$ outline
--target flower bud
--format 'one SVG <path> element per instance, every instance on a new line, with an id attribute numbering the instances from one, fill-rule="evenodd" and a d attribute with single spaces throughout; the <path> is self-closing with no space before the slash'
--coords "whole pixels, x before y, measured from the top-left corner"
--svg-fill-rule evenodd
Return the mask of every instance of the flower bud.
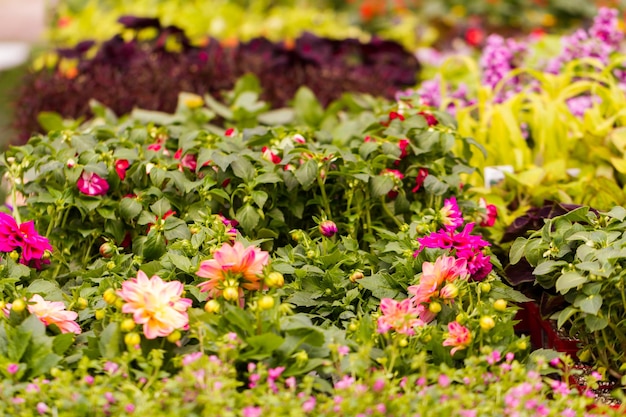
<path id="1" fill-rule="evenodd" d="M 487 331 L 491 330 L 495 326 L 495 322 L 493 318 L 488 316 L 485 316 L 481 318 L 479 323 L 482 330 Z"/>
<path id="2" fill-rule="evenodd" d="M 20 255 L 19 254 L 18 252 L 14 250 L 9 253 L 9 257 L 14 261 L 16 261 L 18 260 Z"/>
<path id="3" fill-rule="evenodd" d="M 284 276 L 280 272 L 274 271 L 270 273 L 266 277 L 265 281 L 266 285 L 271 288 L 279 288 L 283 286 L 284 284 Z"/>
<path id="4" fill-rule="evenodd" d="M 114 304 L 117 300 L 117 296 L 115 291 L 113 288 L 109 288 L 103 293 L 103 298 L 106 303 L 110 305 Z"/>
<path id="5" fill-rule="evenodd" d="M 20 298 L 13 300 L 13 302 L 11 308 L 14 312 L 19 313 L 23 312 L 26 308 L 26 303 L 24 299 Z"/>
<path id="6" fill-rule="evenodd" d="M 110 258 L 116 251 L 116 246 L 110 242 L 105 242 L 100 246 L 99 251 L 100 255 L 104 257 L 105 258 Z"/>
<path id="7" fill-rule="evenodd" d="M 436 302 L 431 302 L 429 306 L 429 311 L 434 314 L 435 314 L 439 313 L 442 309 L 442 307 L 440 303 Z"/>
<path id="8" fill-rule="evenodd" d="M 179 341 L 181 339 L 182 335 L 180 331 L 179 330 L 175 330 L 167 336 L 167 340 L 171 343 L 175 343 Z"/>
<path id="9" fill-rule="evenodd" d="M 204 307 L 204 310 L 209 313 L 213 313 L 214 314 L 219 312 L 221 307 L 220 306 L 219 302 L 216 300 L 212 299 L 207 301 Z"/>
<path id="10" fill-rule="evenodd" d="M 444 299 L 451 299 L 455 298 L 458 294 L 459 292 L 458 287 L 454 284 L 451 283 L 446 285 L 441 289 L 440 293 L 440 297 Z"/>
<path id="11" fill-rule="evenodd" d="M 258 307 L 262 310 L 268 310 L 274 307 L 275 303 L 275 301 L 273 297 L 268 295 L 264 295 L 266 296 L 261 297 L 258 302 Z"/>
<path id="12" fill-rule="evenodd" d="M 203 98 L 198 95 L 194 94 L 189 94 L 183 101 L 183 102 L 188 108 L 192 109 L 202 107 L 204 104 Z"/>
<path id="13" fill-rule="evenodd" d="M 88 307 L 88 301 L 83 297 L 79 297 L 77 300 L 75 305 L 77 310 L 83 310 Z"/>
<path id="14" fill-rule="evenodd" d="M 238 288 L 232 287 L 226 287 L 223 291 L 223 298 L 229 301 L 236 301 L 239 297 L 239 293 Z"/>
<path id="15" fill-rule="evenodd" d="M 338 229 L 336 225 L 333 221 L 329 220 L 323 220 L 319 225 L 319 230 L 322 235 L 326 237 L 331 237 L 335 235 L 338 231 Z"/>
<path id="16" fill-rule="evenodd" d="M 76 165 L 76 161 L 72 158 L 71 158 L 67 160 L 66 164 L 67 168 L 72 168 Z"/>
<path id="17" fill-rule="evenodd" d="M 136 325 L 136 324 L 133 319 L 129 318 L 127 318 L 122 321 L 120 328 L 123 332 L 129 332 L 135 329 Z"/>
<path id="18" fill-rule="evenodd" d="M 126 345 L 130 348 L 134 348 L 141 343 L 141 339 L 140 335 L 136 332 L 130 332 L 132 333 L 127 333 L 124 338 L 124 341 Z"/>
<path id="19" fill-rule="evenodd" d="M 402 338 L 399 342 L 399 346 L 401 347 L 405 347 L 408 346 L 408 340 L 406 338 Z"/>
<path id="20" fill-rule="evenodd" d="M 495 301 L 493 305 L 495 310 L 500 312 L 504 312 L 506 310 L 507 306 L 507 301 L 503 299 L 499 299 Z"/>
<path id="21" fill-rule="evenodd" d="M 489 293 L 491 290 L 491 284 L 487 283 L 488 282 L 484 282 L 480 284 L 480 290 L 484 293 Z"/>
<path id="22" fill-rule="evenodd" d="M 97 310 L 96 310 L 94 315 L 95 315 L 96 320 L 102 320 L 105 316 L 105 310 L 103 309 L 99 309 Z"/>
<path id="23" fill-rule="evenodd" d="M 360 271 L 356 271 L 352 273 L 349 278 L 351 282 L 355 283 L 356 281 L 361 279 L 364 278 L 364 274 Z"/>

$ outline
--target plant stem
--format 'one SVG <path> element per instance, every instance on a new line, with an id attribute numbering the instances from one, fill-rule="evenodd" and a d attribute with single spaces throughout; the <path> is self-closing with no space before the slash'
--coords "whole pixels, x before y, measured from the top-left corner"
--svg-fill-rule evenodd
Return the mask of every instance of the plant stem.
<path id="1" fill-rule="evenodd" d="M 381 203 L 383 210 L 387 216 L 391 218 L 398 227 L 401 228 L 402 224 L 389 209 L 386 203 L 385 202 L 385 198 L 383 195 L 380 200 L 381 200 Z"/>
<path id="2" fill-rule="evenodd" d="M 319 175 L 318 174 L 317 179 L 317 180 L 321 195 L 322 199 L 323 208 L 326 215 L 328 219 L 332 219 L 330 207 L 327 195 L 325 189 L 325 183 Z"/>

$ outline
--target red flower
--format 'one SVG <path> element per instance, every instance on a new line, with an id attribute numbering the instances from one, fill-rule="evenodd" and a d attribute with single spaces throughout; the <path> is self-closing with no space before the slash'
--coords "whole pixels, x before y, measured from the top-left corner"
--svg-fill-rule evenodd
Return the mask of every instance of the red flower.
<path id="1" fill-rule="evenodd" d="M 485 36 L 485 34 L 483 30 L 479 28 L 471 28 L 466 31 L 465 35 L 465 39 L 468 44 L 475 47 L 480 45 L 484 40 Z"/>
<path id="2" fill-rule="evenodd" d="M 124 181 L 126 175 L 126 171 L 129 167 L 130 165 L 128 161 L 124 159 L 120 160 L 115 161 L 115 170 L 121 181 Z"/>
<path id="3" fill-rule="evenodd" d="M 228 128 L 224 133 L 225 136 L 230 137 L 234 136 L 235 132 L 235 129 L 233 128 Z"/>
<path id="4" fill-rule="evenodd" d="M 425 180 L 429 173 L 427 168 L 420 168 L 416 177 L 416 184 L 415 186 L 412 190 L 413 193 L 416 193 L 422 186 Z"/>
<path id="5" fill-rule="evenodd" d="M 389 116 L 388 121 L 380 123 L 384 126 L 389 126 L 390 122 L 396 119 L 400 119 L 398 120 L 403 121 L 405 120 L 405 117 L 401 114 L 397 112 L 393 111 L 389 113 Z"/>
<path id="6" fill-rule="evenodd" d="M 262 148 L 262 152 L 263 158 L 270 161 L 275 164 L 279 164 L 281 161 L 283 159 L 266 146 L 265 146 L 263 147 Z"/>
<path id="7" fill-rule="evenodd" d="M 436 125 L 439 123 L 437 119 L 431 114 L 423 111 L 418 112 L 418 114 L 422 116 L 426 119 L 428 126 L 431 127 Z"/>

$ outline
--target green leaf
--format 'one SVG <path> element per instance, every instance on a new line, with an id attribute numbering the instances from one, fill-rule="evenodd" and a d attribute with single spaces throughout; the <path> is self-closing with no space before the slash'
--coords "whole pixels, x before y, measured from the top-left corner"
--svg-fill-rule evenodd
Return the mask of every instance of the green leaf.
<path id="1" fill-rule="evenodd" d="M 63 130 L 65 126 L 63 118 L 56 112 L 43 111 L 38 114 L 37 119 L 38 123 L 44 130 L 48 132 L 58 130 Z"/>
<path id="2" fill-rule="evenodd" d="M 258 184 L 277 183 L 282 182 L 282 180 L 280 176 L 273 172 L 267 172 L 269 173 L 264 173 L 260 175 L 255 178 L 255 183 Z"/>
<path id="3" fill-rule="evenodd" d="M 102 332 L 98 340 L 98 344 L 100 353 L 104 358 L 109 359 L 115 359 L 120 353 L 121 334 L 118 322 L 111 322 Z"/>
<path id="4" fill-rule="evenodd" d="M 593 332 L 601 330 L 608 326 L 608 321 L 606 318 L 593 315 L 586 315 L 585 318 L 585 323 L 589 331 Z"/>
<path id="5" fill-rule="evenodd" d="M 260 360 L 265 359 L 271 356 L 273 352 L 283 344 L 284 340 L 282 337 L 273 333 L 268 333 L 260 335 L 254 336 L 245 339 L 246 343 L 253 349 L 239 354 L 240 359 L 250 360 L 248 359 Z"/>
<path id="6" fill-rule="evenodd" d="M 514 242 L 511 247 L 510 252 L 510 265 L 514 265 L 518 263 L 524 255 L 525 248 L 527 240 L 522 237 L 518 237 Z"/>
<path id="7" fill-rule="evenodd" d="M 269 111 L 262 113 L 257 116 L 257 120 L 261 123 L 267 125 L 283 125 L 288 124 L 292 122 L 295 116 L 295 111 L 290 108 L 282 108 Z"/>
<path id="8" fill-rule="evenodd" d="M 232 161 L 230 165 L 234 173 L 237 177 L 242 179 L 247 182 L 251 181 L 255 174 L 255 169 L 251 162 L 244 156 L 241 156 L 233 161 Z"/>
<path id="9" fill-rule="evenodd" d="M 546 275 L 552 272 L 562 265 L 568 264 L 564 261 L 547 260 L 539 264 L 533 271 L 533 275 Z"/>
<path id="10" fill-rule="evenodd" d="M 54 337 L 53 344 L 52 343 L 54 353 L 59 355 L 63 355 L 69 348 L 73 344 L 74 340 L 74 333 L 63 333 Z"/>
<path id="11" fill-rule="evenodd" d="M 181 255 L 176 254 L 171 252 L 168 252 L 167 258 L 179 269 L 187 273 L 191 273 L 193 266 L 191 262 L 188 257 Z"/>
<path id="12" fill-rule="evenodd" d="M 390 176 L 386 175 L 379 175 L 371 178 L 371 182 L 370 183 L 372 195 L 375 199 L 385 195 L 394 188 L 394 181 Z"/>
<path id="13" fill-rule="evenodd" d="M 620 206 L 616 206 L 611 209 L 607 214 L 609 216 L 613 218 L 615 218 L 621 221 L 623 221 L 626 217 L 626 208 Z"/>
<path id="14" fill-rule="evenodd" d="M 570 317 L 578 312 L 578 309 L 574 307 L 570 306 L 568 306 L 563 310 L 559 313 L 557 323 L 558 328 L 561 328 L 567 321 Z"/>
<path id="15" fill-rule="evenodd" d="M 49 301 L 63 301 L 64 298 L 61 290 L 56 282 L 47 281 L 42 279 L 37 279 L 30 284 L 28 288 L 28 292 L 35 294 L 40 294 L 44 298 Z"/>
<path id="16" fill-rule="evenodd" d="M 442 195 L 446 193 L 449 187 L 435 176 L 433 175 L 428 175 L 424 181 L 424 187 L 427 192 L 436 195 Z"/>
<path id="17" fill-rule="evenodd" d="M 259 208 L 263 208 L 264 205 L 268 198 L 268 194 L 266 192 L 258 190 L 254 190 L 253 192 L 252 190 L 251 196 L 252 198 Z"/>
<path id="18" fill-rule="evenodd" d="M 563 294 L 567 293 L 571 289 L 583 284 L 587 282 L 588 278 L 576 272 L 572 271 L 564 274 L 559 277 L 556 281 L 555 286 L 556 290 Z"/>
<path id="19" fill-rule="evenodd" d="M 300 166 L 294 173 L 297 180 L 306 190 L 316 181 L 317 175 L 317 164 L 314 160 L 310 159 Z"/>
<path id="20" fill-rule="evenodd" d="M 189 239 L 191 236 L 189 229 L 184 221 L 174 216 L 170 216 L 165 220 L 164 227 L 164 232 L 165 238 L 169 240 L 180 239 Z"/>
<path id="21" fill-rule="evenodd" d="M 160 218 L 162 218 L 165 214 L 166 213 L 171 210 L 171 205 L 167 199 L 166 198 L 162 198 L 150 206 L 151 211 L 155 214 Z"/>
<path id="22" fill-rule="evenodd" d="M 298 89 L 295 95 L 293 103 L 296 118 L 303 122 L 310 127 L 315 127 L 319 126 L 324 114 L 323 108 L 312 91 L 307 86 L 303 86 Z"/>
<path id="23" fill-rule="evenodd" d="M 166 245 L 165 238 L 162 233 L 158 232 L 153 232 L 148 235 L 144 243 L 142 252 L 142 256 L 147 260 L 153 260 L 158 259 L 165 253 L 166 249 Z"/>
<path id="24" fill-rule="evenodd" d="M 247 234 L 251 234 L 258 223 L 260 219 L 260 217 L 256 209 L 249 204 L 246 204 L 239 209 L 236 213 L 235 218 L 243 228 Z"/>
<path id="25" fill-rule="evenodd" d="M 588 314 L 596 315 L 601 307 L 603 302 L 603 299 L 601 295 L 591 295 L 573 304 L 582 311 Z"/>
<path id="26" fill-rule="evenodd" d="M 142 210 L 142 205 L 134 198 L 130 198 L 126 197 L 121 199 L 119 207 L 121 217 L 126 220 L 129 221 L 134 219 L 140 214 Z"/>

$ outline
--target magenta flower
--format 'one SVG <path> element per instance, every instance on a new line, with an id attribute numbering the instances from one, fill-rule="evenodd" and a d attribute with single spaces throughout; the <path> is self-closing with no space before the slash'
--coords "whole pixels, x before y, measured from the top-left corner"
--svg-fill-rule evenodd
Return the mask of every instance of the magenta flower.
<path id="1" fill-rule="evenodd" d="M 109 189 L 109 185 L 106 180 L 95 173 L 91 172 L 83 171 L 83 172 L 77 182 L 77 186 L 80 192 L 87 195 L 92 196 L 98 196 L 105 195 Z"/>
<path id="2" fill-rule="evenodd" d="M 336 225 L 333 221 L 329 220 L 323 220 L 319 225 L 319 230 L 322 235 L 326 237 L 331 237 L 335 235 L 338 231 L 338 229 Z"/>
<path id="3" fill-rule="evenodd" d="M 423 248 L 435 248 L 446 249 L 459 259 L 466 259 L 467 263 L 467 269 L 473 280 L 481 280 L 491 271 L 492 267 L 489 256 L 484 255 L 481 250 L 490 244 L 480 236 L 470 234 L 476 223 L 468 223 L 461 232 L 458 233 L 453 230 L 448 230 L 442 229 L 422 238 L 417 239 L 421 246 L 413 255 L 417 257 Z"/>
<path id="4" fill-rule="evenodd" d="M 484 209 L 486 213 L 483 217 L 482 215 L 480 225 L 482 227 L 491 227 L 494 225 L 497 218 L 497 209 L 495 205 L 491 204 L 487 204 L 486 200 L 482 196 L 479 200 L 479 207 Z"/>
<path id="5" fill-rule="evenodd" d="M 5 213 L 0 213 L 0 251 L 5 252 L 10 252 L 14 250 L 19 247 L 21 242 L 20 235 L 19 227 L 13 217 Z"/>
<path id="6" fill-rule="evenodd" d="M 455 230 L 463 224 L 463 217 L 461 212 L 459 208 L 455 196 L 445 200 L 444 205 L 440 210 L 441 219 L 445 229 L 448 230 Z"/>
<path id="7" fill-rule="evenodd" d="M 21 249 L 21 262 L 28 265 L 32 260 L 36 263 L 43 258 L 46 251 L 52 251 L 52 247 L 49 243 L 48 239 L 38 234 L 35 228 L 33 221 L 26 222 L 18 225 L 13 217 L 5 213 L 0 213 L 0 251 L 5 252 L 10 252 L 19 248 Z"/>

